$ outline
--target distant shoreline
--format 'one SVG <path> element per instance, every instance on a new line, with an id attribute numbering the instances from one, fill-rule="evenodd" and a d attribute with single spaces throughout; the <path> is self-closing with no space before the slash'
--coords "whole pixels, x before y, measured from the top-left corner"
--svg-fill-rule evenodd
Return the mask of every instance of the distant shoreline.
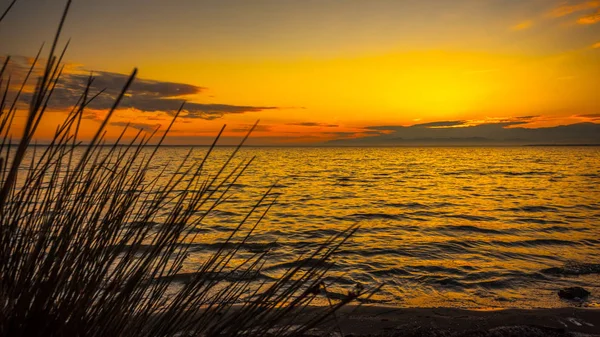
<path id="1" fill-rule="evenodd" d="M 538 147 L 600 147 L 600 144 L 533 144 L 529 145 L 525 145 L 523 146 Z"/>
<path id="2" fill-rule="evenodd" d="M 425 144 L 421 145 L 417 144 L 391 145 L 308 145 L 244 145 L 243 148 L 472 148 L 476 147 L 481 148 L 507 148 L 530 147 L 600 147 L 600 144 L 475 144 L 471 145 L 467 144 L 455 145 L 437 145 Z M 186 148 L 207 148 L 212 145 L 196 144 L 188 144 L 182 145 L 176 144 L 168 145 L 164 144 L 160 147 L 171 148 L 177 147 Z M 238 145 L 215 145 L 216 148 L 234 148 Z M 45 147 L 51 144 L 31 144 L 30 147 Z M 104 144 L 102 145 L 98 145 L 98 147 L 113 147 L 115 144 Z M 90 144 L 79 144 L 74 147 L 85 147 Z M 141 147 L 155 147 L 156 145 L 149 144 L 148 145 L 144 145 Z M 119 144 L 116 146 L 129 146 L 126 144 Z M 10 147 L 16 147 L 16 144 L 11 144 Z"/>

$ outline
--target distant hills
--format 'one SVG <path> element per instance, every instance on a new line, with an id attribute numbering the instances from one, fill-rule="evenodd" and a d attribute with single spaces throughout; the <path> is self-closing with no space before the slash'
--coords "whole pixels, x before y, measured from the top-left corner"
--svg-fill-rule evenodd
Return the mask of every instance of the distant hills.
<path id="1" fill-rule="evenodd" d="M 329 141 L 324 145 L 337 146 L 400 146 L 404 145 L 443 146 L 505 145 L 600 145 L 600 124 L 590 123 L 582 123 L 540 128 L 532 128 L 516 127 L 514 122 L 475 125 L 477 126 L 466 126 L 460 121 L 446 121 L 406 126 L 375 126 L 366 128 L 370 133 L 379 132 L 379 134 L 355 138 L 336 139 Z"/>

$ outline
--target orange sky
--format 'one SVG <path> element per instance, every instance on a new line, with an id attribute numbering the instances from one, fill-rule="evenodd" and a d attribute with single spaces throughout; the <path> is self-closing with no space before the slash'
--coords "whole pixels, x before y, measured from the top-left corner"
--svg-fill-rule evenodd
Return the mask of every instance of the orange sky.
<path id="1" fill-rule="evenodd" d="M 118 111 L 113 120 L 113 134 L 126 120 L 148 129 L 168 122 L 172 114 L 163 107 L 166 100 L 187 100 L 196 105 L 175 124 L 171 143 L 204 144 L 224 124 L 228 124 L 229 135 L 237 135 L 259 118 L 261 127 L 254 135 L 255 142 L 263 144 L 314 143 L 336 138 L 364 134 L 366 127 L 378 125 L 406 125 L 438 121 L 466 120 L 476 124 L 533 115 L 526 127 L 548 126 L 598 120 L 593 116 L 600 113 L 600 1 L 506 0 L 342 1 L 328 0 L 304 2 L 267 0 L 203 1 L 179 0 L 170 2 L 133 0 L 124 2 L 110 0 L 96 3 L 75 2 L 66 25 L 64 37 L 72 37 L 67 59 L 70 75 L 94 70 L 108 80 L 130 72 L 134 66 L 139 67 L 139 78 L 147 80 L 148 88 L 142 102 L 133 97 L 130 105 Z M 61 10 L 56 4 L 21 1 L 0 26 L 0 55 L 33 56 L 42 41 L 49 41 Z M 43 123 L 39 138 L 49 137 L 62 117 L 69 97 L 65 97 Z M 84 135 L 91 135 L 106 110 L 100 105 L 89 113 L 84 125 Z M 78 82 L 73 76 L 65 82 L 65 92 Z M 183 95 L 173 94 L 170 88 L 190 89 Z"/>

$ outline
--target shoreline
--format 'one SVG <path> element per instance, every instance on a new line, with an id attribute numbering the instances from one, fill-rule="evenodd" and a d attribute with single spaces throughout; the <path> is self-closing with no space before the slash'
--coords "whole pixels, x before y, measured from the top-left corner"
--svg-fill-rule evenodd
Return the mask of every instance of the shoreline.
<path id="1" fill-rule="evenodd" d="M 350 306 L 340 309 L 336 315 L 337 319 L 330 320 L 331 327 L 329 331 L 322 330 L 314 331 L 316 335 L 322 334 L 350 336 L 457 336 L 492 336 L 496 337 L 511 336 L 600 336 L 600 308 L 580 308 L 572 307 L 541 309 L 503 309 L 481 310 L 450 308 L 408 308 L 362 305 L 364 306 Z M 310 310 L 319 311 L 318 307 Z"/>

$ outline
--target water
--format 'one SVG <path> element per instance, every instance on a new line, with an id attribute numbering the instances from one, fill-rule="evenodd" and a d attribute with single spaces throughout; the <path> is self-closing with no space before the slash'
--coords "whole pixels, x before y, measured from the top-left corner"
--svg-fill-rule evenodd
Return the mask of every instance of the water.
<path id="1" fill-rule="evenodd" d="M 583 286 L 594 294 L 587 305 L 597 305 L 600 293 L 600 147 L 513 147 L 509 148 L 244 148 L 239 158 L 257 157 L 247 172 L 234 187 L 232 197 L 213 214 L 206 234 L 209 238 L 227 230 L 244 216 L 253 202 L 276 180 L 278 201 L 260 226 L 253 241 L 247 245 L 248 252 L 271 248 L 271 257 L 263 273 L 265 277 L 275 277 L 281 274 L 297 254 L 305 251 L 307 245 L 320 241 L 358 221 L 362 227 L 334 259 L 331 279 L 336 281 L 332 288 L 360 283 L 367 285 L 386 284 L 373 300 L 380 303 L 409 306 L 506 307 L 559 307 L 572 304 L 559 299 L 555 291 L 566 286 Z M 176 147 L 165 147 L 159 151 L 157 166 L 182 157 L 189 149 Z M 232 149 L 217 149 L 215 164 Z M 207 150 L 198 147 L 197 157 Z"/>
<path id="2" fill-rule="evenodd" d="M 257 282 L 277 277 L 294 264 L 295 259 L 332 235 L 358 222 L 362 227 L 333 259 L 329 287 L 333 296 L 358 283 L 370 286 L 386 284 L 371 300 L 375 303 L 416 307 L 448 306 L 470 308 L 503 308 L 560 307 L 578 304 L 560 300 L 556 294 L 561 287 L 584 286 L 593 296 L 583 305 L 598 306 L 600 298 L 600 147 L 428 148 L 242 148 L 237 161 L 254 157 L 254 162 L 232 188 L 229 198 L 207 218 L 181 277 L 182 283 L 207 254 L 216 250 L 219 239 L 229 234 L 266 190 L 276 182 L 273 192 L 278 199 L 249 242 L 245 244 L 243 253 L 251 254 L 270 249 L 269 258 Z M 182 147 L 163 147 L 157 153 L 154 170 L 166 166 L 171 173 L 190 149 Z M 207 170 L 212 173 L 233 149 L 217 148 Z M 192 157 L 201 159 L 207 148 L 195 148 Z"/>

